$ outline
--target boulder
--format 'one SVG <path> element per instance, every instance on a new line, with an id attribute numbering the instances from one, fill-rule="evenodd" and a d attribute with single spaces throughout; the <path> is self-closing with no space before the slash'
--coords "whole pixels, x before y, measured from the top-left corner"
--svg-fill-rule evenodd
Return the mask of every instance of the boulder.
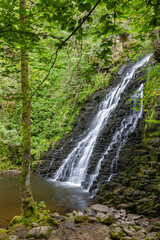
<path id="1" fill-rule="evenodd" d="M 152 239 L 156 237 L 157 232 L 151 232 L 146 235 L 146 236 L 148 240 Z"/>
<path id="2" fill-rule="evenodd" d="M 111 225 L 111 224 L 115 223 L 115 218 L 113 214 L 109 213 L 108 212 L 105 216 L 100 222 L 107 225 Z"/>
<path id="3" fill-rule="evenodd" d="M 26 237 L 29 238 L 34 237 L 35 239 L 42 238 L 46 239 L 49 238 L 50 234 L 51 235 L 53 228 L 49 226 L 43 226 L 39 227 L 36 227 L 29 230 L 29 232 L 28 232 Z"/>
<path id="4" fill-rule="evenodd" d="M 103 205 L 99 204 L 94 204 L 96 205 L 92 205 L 91 208 L 96 212 L 98 212 L 107 213 L 109 210 L 108 206 Z"/>

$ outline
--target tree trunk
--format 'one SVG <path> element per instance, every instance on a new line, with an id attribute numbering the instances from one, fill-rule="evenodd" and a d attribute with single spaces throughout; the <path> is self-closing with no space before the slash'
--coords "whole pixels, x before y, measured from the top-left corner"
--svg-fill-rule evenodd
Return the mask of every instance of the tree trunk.
<path id="1" fill-rule="evenodd" d="M 32 195 L 30 184 L 30 171 L 31 149 L 31 131 L 30 110 L 30 90 L 28 74 L 29 74 L 28 63 L 28 54 L 26 48 L 24 44 L 24 36 L 22 36 L 21 41 L 22 41 L 21 46 L 21 88 L 23 104 L 22 111 L 22 165 L 21 169 L 20 188 L 22 204 L 22 210 L 23 214 L 25 217 L 29 217 L 34 215 L 35 205 Z M 26 21 L 25 16 L 26 0 L 20 0 L 20 19 L 21 28 L 25 29 L 25 23 Z"/>

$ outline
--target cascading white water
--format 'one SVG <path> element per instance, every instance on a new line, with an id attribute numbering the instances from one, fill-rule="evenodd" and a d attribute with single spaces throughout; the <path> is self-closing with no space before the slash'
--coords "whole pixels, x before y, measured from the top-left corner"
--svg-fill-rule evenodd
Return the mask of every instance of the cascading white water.
<path id="1" fill-rule="evenodd" d="M 117 172 L 117 163 L 120 151 L 126 142 L 127 140 L 128 135 L 134 131 L 140 118 L 142 117 L 143 110 L 142 101 L 141 101 L 143 93 L 143 84 L 141 84 L 141 86 L 137 89 L 136 93 L 131 96 L 131 99 L 133 99 L 133 105 L 130 112 L 129 116 L 125 117 L 121 123 L 119 130 L 116 131 L 109 145 L 101 158 L 98 162 L 94 173 L 90 175 L 90 179 L 88 187 L 88 191 L 89 191 L 93 183 L 96 179 L 98 175 L 101 168 L 101 165 L 105 158 L 106 160 L 109 155 L 111 150 L 112 152 L 113 148 L 113 147 L 116 143 L 117 148 L 116 149 L 116 153 L 113 159 L 111 164 L 110 175 L 106 181 L 110 181 L 112 177 L 114 174 L 114 166 L 115 168 L 115 172 Z M 139 101 L 139 99 L 141 103 L 141 107 L 139 111 L 136 111 L 136 105 Z M 96 191 L 94 189 L 94 195 Z"/>
<path id="2" fill-rule="evenodd" d="M 59 169 L 57 171 L 54 176 L 54 180 L 65 181 L 69 183 L 74 184 L 81 185 L 85 179 L 88 167 L 89 161 L 95 145 L 97 139 L 100 132 L 106 124 L 112 113 L 117 106 L 119 102 L 122 93 L 125 89 L 127 85 L 132 78 L 135 72 L 138 68 L 142 66 L 149 61 L 151 55 L 145 57 L 141 60 L 133 65 L 130 71 L 126 75 L 121 83 L 110 92 L 106 97 L 104 101 L 100 104 L 99 109 L 95 117 L 91 123 L 89 128 L 86 134 L 83 139 L 79 141 L 73 150 L 63 162 Z M 102 160 L 100 160 L 97 165 L 96 169 L 95 174 L 91 175 L 88 189 L 90 188 L 93 182 L 97 175 L 101 165 Z M 124 119 L 122 126 L 127 124 Z M 121 146 L 117 151 L 118 155 L 121 147 Z M 131 125 L 132 123 L 127 122 Z M 123 139 L 122 140 L 123 143 Z"/>

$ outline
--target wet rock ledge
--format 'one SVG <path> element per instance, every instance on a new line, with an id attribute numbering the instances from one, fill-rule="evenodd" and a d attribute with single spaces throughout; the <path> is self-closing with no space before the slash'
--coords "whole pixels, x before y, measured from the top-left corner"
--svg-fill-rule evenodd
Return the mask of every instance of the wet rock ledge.
<path id="1" fill-rule="evenodd" d="M 160 240 L 160 218 L 155 218 L 149 219 L 141 215 L 127 213 L 125 209 L 120 209 L 118 210 L 114 208 L 99 204 L 95 204 L 90 207 L 82 212 L 73 211 L 72 213 L 69 213 L 65 216 L 63 216 L 58 213 L 50 214 L 46 216 L 41 215 L 41 221 L 37 222 L 32 222 L 28 227 L 21 223 L 15 225 L 11 227 L 7 231 L 3 230 L 0 230 L 0 239 L 17 240 L 26 239 L 33 240 L 37 239 L 41 240 L 45 239 L 52 240 L 79 240 L 83 239 L 88 240 Z"/>

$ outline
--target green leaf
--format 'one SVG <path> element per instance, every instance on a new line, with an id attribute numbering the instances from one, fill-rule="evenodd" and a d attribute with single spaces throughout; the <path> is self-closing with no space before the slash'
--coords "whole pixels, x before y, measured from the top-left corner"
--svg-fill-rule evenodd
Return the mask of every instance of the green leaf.
<path id="1" fill-rule="evenodd" d="M 87 10 L 89 12 L 91 9 L 91 4 L 89 3 L 85 3 L 84 7 L 85 5 L 85 10 Z"/>
<path id="2" fill-rule="evenodd" d="M 89 3 L 84 3 L 86 4 L 80 3 L 78 7 L 79 11 L 81 12 L 88 11 L 88 13 L 91 9 L 91 4 Z"/>
<path id="3" fill-rule="evenodd" d="M 80 3 L 78 7 L 79 11 L 83 13 L 86 9 L 85 10 L 85 5 L 82 3 Z"/>
<path id="4" fill-rule="evenodd" d="M 107 1 L 106 9 L 107 8 L 109 10 L 114 9 L 115 5 L 115 2 L 113 2 Z"/>

